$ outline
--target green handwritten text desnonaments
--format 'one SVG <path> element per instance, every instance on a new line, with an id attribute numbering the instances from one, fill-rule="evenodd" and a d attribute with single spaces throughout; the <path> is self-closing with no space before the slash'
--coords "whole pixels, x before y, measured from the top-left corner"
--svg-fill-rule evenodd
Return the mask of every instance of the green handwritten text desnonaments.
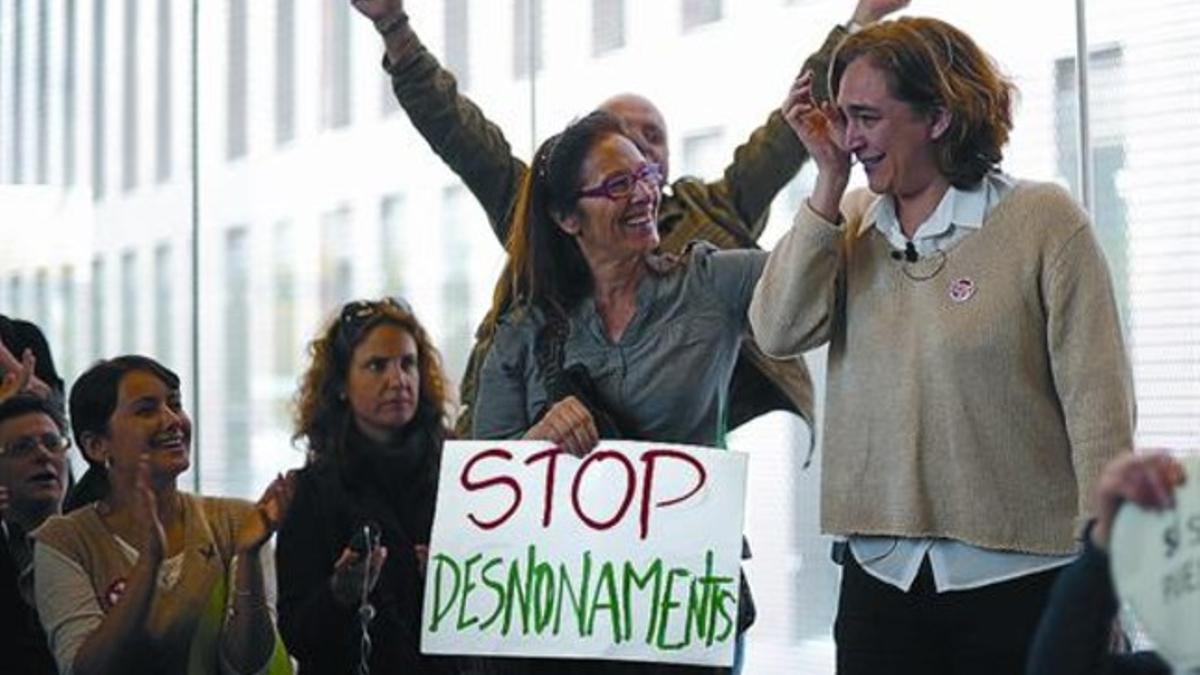
<path id="1" fill-rule="evenodd" d="M 427 617 L 430 633 L 442 630 L 492 632 L 505 637 L 518 632 L 522 635 L 595 637 L 621 643 L 639 639 L 657 649 L 673 651 L 700 644 L 707 647 L 730 640 L 736 630 L 736 579 L 713 574 L 713 551 L 706 552 L 704 571 L 665 566 L 659 558 L 640 568 L 630 562 L 594 561 L 590 552 L 583 553 L 578 565 L 554 564 L 538 559 L 536 546 L 530 544 L 523 558 L 485 557 L 479 553 L 463 560 L 437 553 L 429 562 L 433 580 L 433 612 Z M 481 605 L 491 611 L 476 611 Z"/>

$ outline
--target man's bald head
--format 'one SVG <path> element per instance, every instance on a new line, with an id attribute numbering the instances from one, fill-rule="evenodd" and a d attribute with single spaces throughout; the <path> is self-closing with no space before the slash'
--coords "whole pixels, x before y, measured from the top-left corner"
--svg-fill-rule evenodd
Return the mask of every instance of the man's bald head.
<path id="1" fill-rule="evenodd" d="M 669 155 L 666 123 L 660 111 L 651 101 L 640 95 L 629 93 L 614 95 L 600 104 L 597 109 L 610 113 L 622 121 L 632 139 L 648 160 L 659 164 L 664 178 L 669 175 Z"/>

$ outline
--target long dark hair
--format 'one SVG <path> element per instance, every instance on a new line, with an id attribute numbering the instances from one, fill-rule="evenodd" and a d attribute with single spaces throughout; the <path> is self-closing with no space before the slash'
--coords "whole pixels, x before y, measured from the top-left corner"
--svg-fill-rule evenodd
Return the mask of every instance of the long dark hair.
<path id="1" fill-rule="evenodd" d="M 122 379 L 131 372 L 144 372 L 154 375 L 172 390 L 179 391 L 181 381 L 178 375 L 158 361 L 142 355 L 126 355 L 98 361 L 76 379 L 70 391 L 69 402 L 71 429 L 76 445 L 89 465 L 88 470 L 68 496 L 64 504 L 64 511 L 69 511 L 107 496 L 111 488 L 106 467 L 89 456 L 85 449 L 85 437 L 90 434 L 103 436 L 109 434 L 109 422 L 117 406 L 119 386 Z"/>
<path id="2" fill-rule="evenodd" d="M 512 225 L 506 246 L 508 257 L 504 277 L 496 290 L 488 323 L 494 323 L 513 301 L 536 306 L 552 314 L 564 315 L 593 290 L 591 274 L 577 242 L 556 223 L 576 209 L 583 164 L 592 148 L 602 140 L 612 135 L 624 135 L 624 128 L 616 117 L 604 111 L 595 111 L 572 123 L 560 133 L 546 140 L 538 149 L 522 183 L 513 208 Z"/>

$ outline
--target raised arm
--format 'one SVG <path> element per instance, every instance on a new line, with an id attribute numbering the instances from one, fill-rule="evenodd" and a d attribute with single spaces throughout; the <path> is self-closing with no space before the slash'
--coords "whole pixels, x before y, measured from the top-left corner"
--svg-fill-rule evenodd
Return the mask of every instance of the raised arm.
<path id="1" fill-rule="evenodd" d="M 280 475 L 270 484 L 255 506 L 238 528 L 235 541 L 235 558 L 232 596 L 222 635 L 221 647 L 226 660 L 236 672 L 247 673 L 260 671 L 275 651 L 276 636 L 273 612 L 272 593 L 268 593 L 268 582 L 264 568 L 263 547 L 286 516 L 294 494 L 295 472 L 288 472 L 287 476 Z"/>
<path id="2" fill-rule="evenodd" d="M 709 199 L 715 203 L 723 203 L 732 209 L 746 234 L 756 240 L 765 227 L 768 208 L 778 192 L 793 178 L 809 155 L 804 145 L 798 140 L 779 110 L 771 112 L 766 122 L 752 133 L 748 140 L 737 148 L 721 179 L 705 186 Z M 818 101 L 829 101 L 827 73 L 835 50 L 847 35 L 847 29 L 837 25 L 828 35 L 819 50 L 806 59 L 800 72 L 814 72 L 813 97 Z M 848 26 L 859 27 L 871 24 L 908 5 L 910 0 L 858 0 Z"/>
<path id="3" fill-rule="evenodd" d="M 829 340 L 838 296 L 838 279 L 844 263 L 846 235 L 840 206 L 849 180 L 850 157 L 840 144 L 841 130 L 836 111 L 827 104 L 818 104 L 813 97 L 813 74 L 807 71 L 795 80 L 781 108 L 782 116 L 813 157 L 819 169 L 813 193 L 797 214 L 792 228 L 771 253 L 750 304 L 749 318 L 755 341 L 766 354 L 776 357 L 793 356 Z"/>
<path id="4" fill-rule="evenodd" d="M 511 205 L 528 166 L 513 155 L 511 147 L 500 128 L 487 119 L 479 107 L 459 92 L 457 81 L 422 44 L 409 22 L 402 0 L 354 0 L 352 4 L 373 23 L 382 36 L 386 52 L 384 67 L 391 77 L 395 95 L 412 122 L 434 151 L 463 181 L 483 207 L 495 234 L 503 245 L 507 237 Z"/>

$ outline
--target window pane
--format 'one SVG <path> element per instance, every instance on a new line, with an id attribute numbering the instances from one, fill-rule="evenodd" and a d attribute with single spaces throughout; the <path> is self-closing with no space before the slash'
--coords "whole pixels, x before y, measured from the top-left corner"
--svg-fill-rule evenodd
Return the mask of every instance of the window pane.
<path id="1" fill-rule="evenodd" d="M 277 0 L 275 35 L 275 142 L 281 144 L 289 141 L 295 136 L 295 11 L 294 0 Z"/>
<path id="2" fill-rule="evenodd" d="M 624 0 L 592 0 L 592 18 L 593 32 L 592 55 L 600 55 L 621 47 L 625 46 L 625 21 Z"/>
<path id="3" fill-rule="evenodd" d="M 248 137 L 247 120 L 248 36 L 246 0 L 229 0 L 227 20 L 228 24 L 227 89 L 226 103 L 227 107 L 226 154 L 229 159 L 235 159 L 247 153 Z"/>
<path id="4" fill-rule="evenodd" d="M 685 30 L 701 25 L 719 21 L 722 15 L 722 5 L 721 0 L 682 0 L 682 25 Z"/>
<path id="5" fill-rule="evenodd" d="M 172 28 L 171 0 L 159 0 L 157 11 L 158 24 L 156 34 L 156 146 L 155 176 L 157 181 L 162 182 L 167 180 L 171 173 L 172 151 Z"/>
<path id="6" fill-rule="evenodd" d="M 1138 5 L 1138 12 L 1128 13 L 1126 4 L 1109 0 L 1094 0 L 1088 4 L 1089 72 L 1093 179 L 1095 198 L 1094 218 L 1123 297 L 1138 397 L 1138 442 L 1146 446 L 1200 450 L 1200 219 L 1200 158 L 1200 84 L 1194 76 L 1200 53 L 1200 5 L 1186 0 L 1153 0 Z"/>
<path id="7" fill-rule="evenodd" d="M 122 150 L 121 155 L 122 177 L 122 188 L 127 191 L 136 187 L 138 179 L 138 14 L 139 0 L 125 0 L 123 12 L 124 26 L 122 50 Z"/>
<path id="8" fill-rule="evenodd" d="M 324 128 L 339 128 L 347 125 L 350 120 L 351 103 L 350 40 L 350 8 L 347 2 L 325 2 L 320 4 L 322 25 L 321 60 L 321 123 Z"/>

